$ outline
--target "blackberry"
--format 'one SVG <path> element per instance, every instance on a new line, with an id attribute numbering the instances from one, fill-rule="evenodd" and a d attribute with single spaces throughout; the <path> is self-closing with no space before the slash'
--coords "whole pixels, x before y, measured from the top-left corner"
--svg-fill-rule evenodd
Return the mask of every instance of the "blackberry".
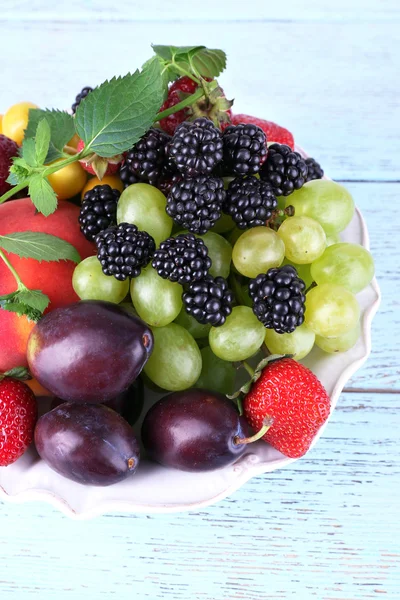
<path id="1" fill-rule="evenodd" d="M 195 318 L 200 324 L 209 324 L 215 327 L 222 326 L 225 322 L 227 317 L 232 311 L 232 306 L 234 298 L 232 291 L 229 288 L 226 280 L 222 277 L 214 277 L 207 275 L 206 277 L 198 281 L 191 283 L 182 297 L 183 302 L 186 312 Z"/>
<path id="2" fill-rule="evenodd" d="M 208 250 L 202 239 L 196 237 L 192 234 L 188 233 L 169 238 L 160 244 L 160 246 L 154 254 L 152 265 L 157 271 L 162 278 L 185 285 L 200 280 L 207 276 L 211 264 L 211 260 L 208 255 Z"/>
<path id="3" fill-rule="evenodd" d="M 224 212 L 232 217 L 238 228 L 242 229 L 265 225 L 272 215 L 277 206 L 277 201 L 272 188 L 268 183 L 260 180 L 252 175 L 245 178 L 237 178 L 230 182 L 226 195 L 226 200 L 223 206 Z"/>
<path id="4" fill-rule="evenodd" d="M 287 145 L 274 143 L 268 149 L 268 156 L 260 173 L 261 179 L 270 183 L 274 190 L 277 196 L 287 196 L 303 186 L 307 179 L 308 168 L 304 160 L 299 153 L 294 151 Z"/>
<path id="5" fill-rule="evenodd" d="M 199 118 L 191 122 L 185 121 L 178 126 L 168 147 L 168 155 L 182 174 L 189 177 L 193 177 L 205 174 L 211 174 L 214 168 L 222 161 L 223 155 L 223 144 L 220 131 L 214 125 L 211 121 L 205 118 Z"/>
<path id="6" fill-rule="evenodd" d="M 119 175 L 122 182 L 125 188 L 133 184 L 137 183 L 141 182 L 140 181 L 139 177 L 138 177 L 130 171 L 129 167 L 124 163 L 123 163 L 120 168 Z"/>
<path id="7" fill-rule="evenodd" d="M 263 130 L 258 126 L 251 124 L 240 124 L 238 125 L 230 125 L 224 130 L 223 137 L 223 161 L 225 170 L 231 174 L 236 174 L 241 176 L 255 174 L 259 172 L 261 167 L 267 156 L 267 139 Z"/>
<path id="8" fill-rule="evenodd" d="M 155 251 L 155 243 L 153 238 L 145 231 L 139 231 L 135 225 L 126 223 L 122 223 L 117 226 L 110 227 L 97 235 L 95 239 L 97 247 L 97 256 L 102 266 L 102 270 L 105 275 L 112 276 L 121 281 L 125 280 L 129 277 L 136 277 L 140 275 L 141 269 L 148 265 Z"/>
<path id="9" fill-rule="evenodd" d="M 108 185 L 97 185 L 92 189 L 85 193 L 82 203 L 78 220 L 80 224 L 80 228 L 85 237 L 90 241 L 94 240 L 96 235 L 116 222 L 116 216 L 117 204 L 121 193 L 117 189 L 113 189 Z"/>
<path id="10" fill-rule="evenodd" d="M 304 322 L 305 302 L 305 282 L 299 278 L 296 269 L 289 265 L 278 268 L 270 268 L 266 274 L 260 274 L 249 282 L 249 293 L 253 303 L 253 312 L 266 328 L 273 329 L 280 334 L 293 332 L 295 328 Z"/>
<path id="11" fill-rule="evenodd" d="M 194 233 L 203 234 L 209 230 L 221 216 L 222 205 L 226 197 L 223 180 L 219 178 L 203 176 L 199 176 L 195 178 L 185 178 L 173 184 L 167 198 L 167 203 L 166 210 L 167 214 L 173 218 L 174 222 Z"/>
<path id="12" fill-rule="evenodd" d="M 71 109 L 73 114 L 75 114 L 78 107 L 80 103 L 89 93 L 93 91 L 93 87 L 87 86 L 82 89 L 80 93 L 76 96 L 74 103 L 72 105 Z"/>
<path id="13" fill-rule="evenodd" d="M 324 176 L 324 172 L 322 168 L 318 162 L 315 159 L 311 158 L 306 158 L 305 161 L 308 170 L 306 180 L 306 182 L 313 180 L 320 179 Z"/>
<path id="14" fill-rule="evenodd" d="M 168 134 L 158 129 L 151 128 L 147 132 L 126 154 L 124 165 L 121 170 L 124 174 L 124 179 L 129 180 L 129 184 L 140 181 L 151 185 L 156 186 L 160 180 L 164 178 L 168 170 L 167 168 L 166 147 L 171 138 Z M 138 181 L 128 179 L 132 174 Z"/>

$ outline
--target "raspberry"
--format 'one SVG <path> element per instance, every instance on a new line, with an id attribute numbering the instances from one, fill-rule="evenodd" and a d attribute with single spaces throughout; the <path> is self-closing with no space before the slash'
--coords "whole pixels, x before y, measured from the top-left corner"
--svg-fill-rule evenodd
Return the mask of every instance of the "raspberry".
<path id="1" fill-rule="evenodd" d="M 266 274 L 260 274 L 249 282 L 249 293 L 253 303 L 253 312 L 266 328 L 273 329 L 280 334 L 293 332 L 296 328 L 304 322 L 305 302 L 305 282 L 299 278 L 296 269 L 289 265 L 278 268 L 270 268 Z"/>
<path id="2" fill-rule="evenodd" d="M 222 205 L 225 199 L 226 193 L 224 189 L 224 184 L 222 179 L 213 177 L 200 176 L 195 178 L 185 178 L 173 184 L 167 198 L 167 203 L 166 210 L 167 214 L 173 218 L 175 223 L 190 231 L 201 235 L 207 232 L 216 222 L 221 216 Z"/>
<path id="3" fill-rule="evenodd" d="M 9 175 L 9 171 L 12 164 L 12 157 L 18 156 L 18 152 L 19 148 L 15 142 L 4 135 L 0 134 L 0 195 L 2 195 L 8 191 L 12 186 L 5 181 Z"/>
<path id="4" fill-rule="evenodd" d="M 215 327 L 222 326 L 225 322 L 227 317 L 232 311 L 232 306 L 234 298 L 232 291 L 228 287 L 227 281 L 222 277 L 213 278 L 211 275 L 208 275 L 199 281 L 191 283 L 182 297 L 183 302 L 186 312 L 195 318 L 200 324 L 209 324 Z"/>
<path id="5" fill-rule="evenodd" d="M 75 114 L 78 107 L 80 103 L 89 93 L 93 91 L 93 90 L 94 89 L 89 86 L 87 86 L 82 89 L 80 93 L 76 96 L 75 101 L 72 105 L 71 109 L 73 114 Z"/>
<path id="6" fill-rule="evenodd" d="M 141 269 L 145 267 L 150 262 L 155 250 L 155 243 L 153 238 L 145 231 L 139 231 L 135 225 L 126 223 L 122 223 L 117 226 L 110 227 L 99 233 L 95 239 L 97 247 L 97 256 L 102 266 L 103 273 L 109 276 L 113 276 L 118 280 L 123 281 L 130 277 L 136 277 L 140 275 Z"/>
<path id="7" fill-rule="evenodd" d="M 94 155 L 94 160 L 88 160 L 88 157 L 79 161 L 83 169 L 89 173 L 97 176 L 101 179 L 106 175 L 112 175 L 118 172 L 123 159 L 123 155 L 117 155 L 114 157 L 108 158 L 104 158 Z M 77 147 L 77 151 L 79 152 L 83 150 L 85 146 L 83 140 L 79 140 Z"/>
<path id="8" fill-rule="evenodd" d="M 194 121 L 182 123 L 176 130 L 174 135 L 168 147 L 168 155 L 181 173 L 189 177 L 193 177 L 204 174 L 211 174 L 214 168 L 221 162 L 223 155 L 222 151 L 223 145 L 220 132 L 209 119 L 199 118 Z"/>
<path id="9" fill-rule="evenodd" d="M 232 217 L 238 227 L 242 229 L 265 225 L 267 220 L 271 218 L 273 212 L 277 206 L 277 201 L 272 188 L 269 184 L 256 178 L 255 176 L 249 176 L 246 178 L 237 178 L 230 182 L 227 191 L 226 200 L 223 206 L 224 212 Z"/>
<path id="10" fill-rule="evenodd" d="M 208 250 L 202 239 L 196 237 L 192 234 L 181 234 L 175 237 L 171 237 L 161 243 L 159 248 L 154 254 L 152 265 L 157 271 L 162 278 L 185 285 L 200 280 L 207 276 L 211 265 L 211 260 L 208 255 Z"/>
<path id="11" fill-rule="evenodd" d="M 307 182 L 313 180 L 318 179 L 322 179 L 324 175 L 324 171 L 320 165 L 315 159 L 311 158 L 306 158 L 305 161 L 308 170 L 306 180 Z"/>
<path id="12" fill-rule="evenodd" d="M 288 145 L 272 144 L 268 149 L 268 156 L 260 173 L 261 179 L 270 183 L 274 190 L 277 196 L 287 196 L 303 186 L 306 181 L 308 171 L 306 163 L 299 153 L 294 151 Z"/>
<path id="13" fill-rule="evenodd" d="M 116 216 L 117 204 L 121 193 L 117 189 L 113 189 L 108 185 L 98 185 L 84 195 L 79 217 L 80 228 L 85 237 L 90 241 L 94 240 L 97 234 L 115 224 L 116 220 Z"/>
<path id="14" fill-rule="evenodd" d="M 223 164 L 226 171 L 231 174 L 236 174 L 241 176 L 245 175 L 258 173 L 267 156 L 267 139 L 264 132 L 258 126 L 251 124 L 241 124 L 237 125 L 232 125 L 226 128 L 223 134 Z"/>

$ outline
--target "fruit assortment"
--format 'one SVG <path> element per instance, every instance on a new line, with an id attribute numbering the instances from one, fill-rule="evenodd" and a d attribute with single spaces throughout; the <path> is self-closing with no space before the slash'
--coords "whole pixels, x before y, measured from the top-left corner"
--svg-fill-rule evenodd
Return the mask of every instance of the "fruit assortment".
<path id="1" fill-rule="evenodd" d="M 0 153 L 0 327 L 9 334 L 0 355 L 0 466 L 12 465 L 34 440 L 39 455 L 54 471 L 81 484 L 108 485 L 121 481 L 140 469 L 140 442 L 148 458 L 168 467 L 191 471 L 213 470 L 235 462 L 253 442 L 268 443 L 290 458 L 304 455 L 330 413 L 330 399 L 317 377 L 300 362 L 316 344 L 324 353 L 345 352 L 355 344 L 360 334 L 360 309 L 355 295 L 369 284 L 375 272 L 372 257 L 364 247 L 340 241 L 340 234 L 353 219 L 354 201 L 344 186 L 326 179 L 317 161 L 297 153 L 292 133 L 272 122 L 232 112 L 232 105 L 216 80 L 227 62 L 223 51 L 197 47 L 154 46 L 155 56 L 132 75 L 112 79 L 95 88 L 85 87 L 77 96 L 70 112 L 40 109 L 28 102 L 13 106 L 3 115 Z M 29 386 L 31 376 L 52 399 L 51 409 L 37 420 L 37 403 Z M 144 417 L 139 437 L 132 428 L 143 407 Z M 158 392 L 161 398 L 150 407 L 146 389 Z M 39 277 L 28 277 L 27 264 L 33 263 Z"/>

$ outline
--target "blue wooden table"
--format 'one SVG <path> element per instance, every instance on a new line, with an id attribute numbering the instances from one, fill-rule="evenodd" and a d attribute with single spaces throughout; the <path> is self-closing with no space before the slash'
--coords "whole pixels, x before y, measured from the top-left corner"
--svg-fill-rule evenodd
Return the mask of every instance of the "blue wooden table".
<path id="1" fill-rule="evenodd" d="M 297 142 L 322 163 L 328 175 L 346 184 L 366 217 L 383 297 L 381 308 L 373 323 L 373 352 L 367 364 L 349 381 L 322 439 L 306 457 L 282 471 L 256 478 L 223 502 L 200 512 L 171 515 L 107 515 L 87 522 L 71 521 L 46 504 L 0 504 L 0 598 L 59 600 L 80 598 L 231 600 L 290 599 L 351 600 L 400 597 L 399 458 L 400 400 L 399 365 L 400 318 L 399 314 L 400 142 L 399 76 L 400 70 L 400 5 L 398 0 L 320 0 L 276 2 L 263 1 L 182 3 L 174 0 L 141 0 L 115 4 L 105 1 L 3 0 L 0 4 L 0 46 L 1 68 L 0 112 L 19 100 L 30 100 L 42 106 L 66 108 L 83 85 L 96 84 L 108 77 L 134 69 L 149 56 L 149 43 L 202 44 L 227 50 L 229 68 L 220 80 L 228 95 L 235 97 L 236 110 L 276 120 L 294 132 Z"/>

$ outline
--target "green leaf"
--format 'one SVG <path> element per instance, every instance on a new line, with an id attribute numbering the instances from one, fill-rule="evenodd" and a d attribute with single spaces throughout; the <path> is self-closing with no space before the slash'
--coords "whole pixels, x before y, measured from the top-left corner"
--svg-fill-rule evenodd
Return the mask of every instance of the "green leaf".
<path id="1" fill-rule="evenodd" d="M 29 114 L 29 119 L 27 128 L 25 131 L 25 138 L 34 138 L 36 134 L 39 123 L 42 119 L 46 119 L 51 131 L 51 138 L 47 156 L 44 162 L 48 163 L 53 161 L 62 156 L 63 148 L 71 139 L 75 133 L 74 118 L 65 111 L 53 110 L 30 109 Z"/>
<path id="2" fill-rule="evenodd" d="M 10 168 L 9 181 L 8 181 L 11 185 L 15 185 L 24 181 L 28 179 L 32 172 L 32 168 L 24 159 L 16 156 L 13 160 L 13 164 Z"/>
<path id="3" fill-rule="evenodd" d="M 42 312 L 32 307 L 28 304 L 19 301 L 19 297 L 22 292 L 18 290 L 12 293 L 0 297 L 0 308 L 17 314 L 20 316 L 26 316 L 30 321 L 37 322 L 42 317 Z M 31 290 L 25 290 L 29 292 Z"/>
<path id="4" fill-rule="evenodd" d="M 5 379 L 3 378 L 8 377 L 20 380 L 20 381 L 24 381 L 32 379 L 32 377 L 27 367 L 19 366 L 11 369 L 2 373 L 0 373 L 0 380 Z"/>
<path id="5" fill-rule="evenodd" d="M 152 124 L 156 117 L 164 98 L 165 87 L 161 72 L 161 65 L 159 61 L 151 61 L 146 64 L 141 73 L 137 72 L 107 81 L 90 93 L 78 106 L 75 118 L 76 131 L 90 149 L 102 157 L 111 157 L 126 151 L 142 137 Z"/>
<path id="6" fill-rule="evenodd" d="M 16 185 L 21 181 L 17 175 L 17 174 L 13 172 L 12 173 L 11 169 L 9 175 L 6 180 L 11 186 L 15 186 Z"/>
<path id="7" fill-rule="evenodd" d="M 42 165 L 46 159 L 48 153 L 51 137 L 51 131 L 50 126 L 47 120 L 44 118 L 39 121 L 36 132 L 35 141 L 35 157 L 38 164 Z"/>
<path id="8" fill-rule="evenodd" d="M 36 167 L 37 165 L 36 153 L 35 144 L 35 140 L 32 138 L 28 138 L 23 140 L 21 151 L 21 156 L 27 165 L 31 167 Z"/>
<path id="9" fill-rule="evenodd" d="M 154 51 L 162 60 L 165 68 L 177 74 L 181 74 L 177 66 L 182 68 L 196 76 L 211 78 L 217 78 L 226 67 L 226 55 L 224 51 L 216 49 L 209 49 L 204 46 L 181 47 L 153 45 L 152 47 Z"/>
<path id="10" fill-rule="evenodd" d="M 70 260 L 76 263 L 80 262 L 80 258 L 79 254 L 73 245 L 58 237 L 49 234 L 38 232 L 26 231 L 24 232 L 16 232 L 4 235 L 0 235 L 0 245 L 6 252 L 16 254 L 22 258 L 32 258 L 40 262 L 44 261 L 48 262 L 53 261 L 66 260 Z"/>
<path id="11" fill-rule="evenodd" d="M 39 212 L 47 216 L 55 212 L 58 203 L 56 194 L 47 180 L 40 174 L 32 176 L 29 182 L 29 195 L 33 203 Z"/>
<path id="12" fill-rule="evenodd" d="M 39 290 L 31 290 L 27 289 L 19 292 L 17 297 L 19 302 L 24 304 L 42 313 L 46 309 L 50 302 L 49 297 L 43 293 Z"/>

